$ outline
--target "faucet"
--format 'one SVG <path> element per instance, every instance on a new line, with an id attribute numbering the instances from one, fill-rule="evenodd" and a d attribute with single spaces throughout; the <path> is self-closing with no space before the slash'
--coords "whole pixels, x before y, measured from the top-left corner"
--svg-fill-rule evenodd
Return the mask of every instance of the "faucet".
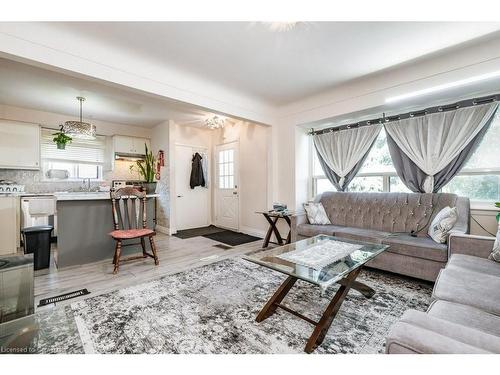
<path id="1" fill-rule="evenodd" d="M 91 178 L 84 178 L 82 184 L 85 188 L 85 184 L 87 181 L 86 191 L 89 192 L 91 191 Z"/>

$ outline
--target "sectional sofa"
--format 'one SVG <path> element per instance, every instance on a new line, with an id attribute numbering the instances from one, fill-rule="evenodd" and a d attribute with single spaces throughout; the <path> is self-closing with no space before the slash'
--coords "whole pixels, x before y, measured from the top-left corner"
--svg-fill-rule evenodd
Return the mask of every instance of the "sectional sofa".
<path id="1" fill-rule="evenodd" d="M 386 352 L 391 354 L 404 353 L 458 353 L 462 354 L 477 353 L 500 353 L 500 263 L 487 259 L 493 247 L 494 237 L 486 237 L 454 234 L 449 237 L 450 258 L 445 268 L 441 270 L 434 287 L 431 304 L 427 312 L 411 310 L 406 311 L 399 322 L 392 326 L 386 341 Z"/>
<path id="2" fill-rule="evenodd" d="M 326 192 L 315 197 L 315 202 L 321 202 L 332 224 L 328 225 L 319 225 L 309 224 L 305 213 L 292 218 L 292 241 L 314 236 L 320 234 L 333 235 L 338 237 L 391 245 L 389 249 L 367 264 L 367 266 L 397 273 L 430 281 L 435 281 L 441 269 L 445 267 L 449 257 L 449 248 L 447 244 L 436 243 L 427 234 L 430 223 L 436 214 L 446 206 L 457 207 L 459 218 L 453 230 L 454 233 L 468 233 L 470 204 L 469 199 L 452 194 L 386 193 L 368 193 Z"/>

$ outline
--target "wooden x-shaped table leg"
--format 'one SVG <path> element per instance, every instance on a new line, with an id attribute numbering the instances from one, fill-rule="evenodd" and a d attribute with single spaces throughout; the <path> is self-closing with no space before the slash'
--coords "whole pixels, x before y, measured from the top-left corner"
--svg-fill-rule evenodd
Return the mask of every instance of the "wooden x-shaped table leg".
<path id="1" fill-rule="evenodd" d="M 333 321 L 348 293 L 351 288 L 357 290 L 368 298 L 372 297 L 375 292 L 369 287 L 355 280 L 361 271 L 361 266 L 349 273 L 346 277 L 338 281 L 340 287 L 325 310 L 318 323 L 309 318 L 285 306 L 280 304 L 298 279 L 290 275 L 269 300 L 257 316 L 256 321 L 260 322 L 266 319 L 275 313 L 278 307 L 314 325 L 315 328 L 305 347 L 305 352 L 310 353 L 322 343 Z"/>
<path id="2" fill-rule="evenodd" d="M 277 216 L 272 218 L 267 214 L 263 213 L 264 216 L 270 225 L 263 243 L 263 248 L 266 248 L 269 244 L 272 233 L 274 232 L 276 238 L 279 245 L 283 245 L 283 240 L 278 230 L 276 225 L 278 221 L 279 217 Z"/>

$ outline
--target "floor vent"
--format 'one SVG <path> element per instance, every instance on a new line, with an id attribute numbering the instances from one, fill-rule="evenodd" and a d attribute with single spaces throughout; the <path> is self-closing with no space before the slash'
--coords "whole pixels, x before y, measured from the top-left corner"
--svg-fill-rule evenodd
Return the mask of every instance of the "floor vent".
<path id="1" fill-rule="evenodd" d="M 38 306 L 39 307 L 45 306 L 53 303 L 56 304 L 57 302 L 61 302 L 70 299 L 75 298 L 81 296 L 90 294 L 90 292 L 86 289 L 82 289 L 77 291 L 64 294 L 44 299 L 41 299 Z"/>
<path id="2" fill-rule="evenodd" d="M 228 250 L 233 248 L 234 247 L 223 244 L 217 244 L 215 245 L 212 246 L 218 248 L 225 250 Z"/>

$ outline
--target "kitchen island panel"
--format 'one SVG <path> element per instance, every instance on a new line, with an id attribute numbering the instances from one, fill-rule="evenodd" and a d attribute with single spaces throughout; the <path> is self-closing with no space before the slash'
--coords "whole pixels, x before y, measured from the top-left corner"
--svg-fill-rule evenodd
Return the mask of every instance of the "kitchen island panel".
<path id="1" fill-rule="evenodd" d="M 57 207 L 58 224 L 57 257 L 56 261 L 58 267 L 75 266 L 109 259 L 110 263 L 113 257 L 116 243 L 108 233 L 114 230 L 111 204 L 111 200 L 57 200 Z M 155 198 L 148 198 L 146 204 L 148 220 L 147 227 L 154 229 Z M 143 252 L 140 245 L 123 247 L 123 255 Z M 139 242 L 139 239 L 123 242 L 128 243 Z M 147 251 L 150 247 L 147 240 Z"/>

